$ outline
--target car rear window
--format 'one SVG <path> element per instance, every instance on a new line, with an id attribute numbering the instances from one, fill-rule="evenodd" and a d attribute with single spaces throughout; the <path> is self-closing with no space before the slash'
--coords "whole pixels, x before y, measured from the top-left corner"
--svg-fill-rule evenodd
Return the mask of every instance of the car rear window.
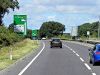
<path id="1" fill-rule="evenodd" d="M 100 45 L 98 45 L 97 48 L 97 50 L 100 50 Z"/>
<path id="2" fill-rule="evenodd" d="M 61 40 L 59 39 L 54 39 L 51 41 L 59 42 Z"/>

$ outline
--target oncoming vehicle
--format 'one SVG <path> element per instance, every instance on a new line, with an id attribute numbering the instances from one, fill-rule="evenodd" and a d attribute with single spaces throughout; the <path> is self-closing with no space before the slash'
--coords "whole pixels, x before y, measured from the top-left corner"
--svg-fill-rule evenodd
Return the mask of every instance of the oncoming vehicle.
<path id="1" fill-rule="evenodd" d="M 53 47 L 58 47 L 62 48 L 62 43 L 60 39 L 58 38 L 54 38 L 50 41 L 50 45 L 51 49 Z"/>
<path id="2" fill-rule="evenodd" d="M 100 62 L 100 44 L 97 44 L 93 47 L 95 48 L 89 49 L 90 53 L 89 51 L 90 60 L 90 64 L 91 62 L 94 66 L 96 62 Z"/>

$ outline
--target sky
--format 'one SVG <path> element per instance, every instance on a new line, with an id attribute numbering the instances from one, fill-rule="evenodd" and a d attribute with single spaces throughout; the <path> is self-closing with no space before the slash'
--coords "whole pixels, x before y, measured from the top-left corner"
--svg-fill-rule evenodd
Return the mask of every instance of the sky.
<path id="1" fill-rule="evenodd" d="M 18 11 L 17 9 L 14 11 L 10 10 L 10 13 L 5 15 L 5 17 L 3 19 L 5 25 L 8 26 L 9 26 L 9 24 L 13 23 L 13 15 L 27 15 L 28 19 L 27 20 L 28 26 L 27 24 L 29 30 L 30 29 L 39 29 L 43 23 L 43 22 L 52 21 L 56 21 L 61 23 L 65 25 L 66 29 L 65 33 L 66 32 L 67 33 L 71 32 L 72 27 L 74 26 L 78 26 L 84 23 L 90 22 L 91 23 L 99 20 L 100 12 L 99 13 L 100 9 L 100 0 L 18 0 L 19 2 L 20 9 Z"/>

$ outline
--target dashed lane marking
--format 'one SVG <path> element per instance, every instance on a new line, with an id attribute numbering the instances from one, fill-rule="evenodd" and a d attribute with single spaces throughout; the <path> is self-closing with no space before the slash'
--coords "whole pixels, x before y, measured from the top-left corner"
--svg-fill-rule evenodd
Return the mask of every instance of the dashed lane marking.
<path id="1" fill-rule="evenodd" d="M 91 70 L 90 66 L 86 63 L 83 64 L 87 67 L 88 70 Z"/>
<path id="2" fill-rule="evenodd" d="M 80 58 L 81 61 L 84 62 L 83 58 Z"/>
<path id="3" fill-rule="evenodd" d="M 76 54 L 79 58 L 79 54 L 76 53 Z"/>
<path id="4" fill-rule="evenodd" d="M 77 56 L 79 57 L 82 62 L 83 62 L 87 69 L 91 71 L 92 75 L 96 75 L 97 74 L 93 72 L 90 66 L 86 63 L 85 62 L 83 59 L 84 58 L 81 58 L 79 54 L 71 48 L 69 46 L 62 44 L 69 49 L 71 51 Z"/>
<path id="5" fill-rule="evenodd" d="M 96 75 L 96 73 L 92 73 L 92 75 Z"/>

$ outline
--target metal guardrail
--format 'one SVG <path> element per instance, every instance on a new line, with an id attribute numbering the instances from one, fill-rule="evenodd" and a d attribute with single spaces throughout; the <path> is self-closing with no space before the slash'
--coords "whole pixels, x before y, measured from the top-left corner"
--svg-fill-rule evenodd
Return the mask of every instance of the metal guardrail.
<path id="1" fill-rule="evenodd" d="M 83 42 L 91 44 L 95 44 L 100 43 L 100 40 L 96 41 L 98 40 L 77 40 L 75 41 L 82 42 Z"/>

